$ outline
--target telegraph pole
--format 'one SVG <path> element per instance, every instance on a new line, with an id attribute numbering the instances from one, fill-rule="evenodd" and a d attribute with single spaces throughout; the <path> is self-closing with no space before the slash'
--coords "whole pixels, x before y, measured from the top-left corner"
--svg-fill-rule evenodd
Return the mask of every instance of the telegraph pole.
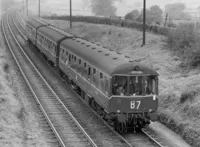
<path id="1" fill-rule="evenodd" d="M 70 1 L 70 28 L 72 28 L 72 4 L 71 0 Z"/>
<path id="2" fill-rule="evenodd" d="M 26 0 L 26 14 L 28 17 L 28 0 Z"/>
<path id="3" fill-rule="evenodd" d="M 143 42 L 142 46 L 146 45 L 145 44 L 145 39 L 146 35 L 145 37 L 146 27 L 146 0 L 144 0 L 143 9 Z"/>
<path id="4" fill-rule="evenodd" d="M 168 14 L 167 12 L 166 14 L 164 26 L 165 27 L 167 22 Z"/>
<path id="5" fill-rule="evenodd" d="M 38 9 L 38 16 L 40 19 L 40 0 L 39 0 Z"/>

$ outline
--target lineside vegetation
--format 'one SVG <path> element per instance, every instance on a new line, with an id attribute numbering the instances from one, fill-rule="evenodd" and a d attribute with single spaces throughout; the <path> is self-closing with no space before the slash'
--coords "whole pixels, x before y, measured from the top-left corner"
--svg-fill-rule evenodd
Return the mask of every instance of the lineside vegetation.
<path id="1" fill-rule="evenodd" d="M 170 49 L 178 54 L 183 60 L 183 66 L 189 66 L 196 67 L 200 65 L 200 47 L 199 49 L 200 43 L 200 24 L 198 24 L 195 26 L 194 24 L 184 23 L 180 23 L 175 30 L 171 31 L 168 32 L 167 37 L 167 42 Z"/>

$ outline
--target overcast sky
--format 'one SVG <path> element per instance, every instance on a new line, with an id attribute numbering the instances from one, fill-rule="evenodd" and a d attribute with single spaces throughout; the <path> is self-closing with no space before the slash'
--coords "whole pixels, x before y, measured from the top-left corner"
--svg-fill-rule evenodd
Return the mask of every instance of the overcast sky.
<path id="1" fill-rule="evenodd" d="M 117 15 L 123 16 L 128 12 L 134 9 L 134 8 L 138 8 L 138 9 L 142 7 L 143 5 L 143 0 L 121 0 L 121 2 L 117 2 L 115 3 L 117 8 Z M 146 0 L 147 6 L 147 8 L 153 5 L 159 5 L 163 10 L 166 4 L 175 3 L 181 2 L 186 4 L 186 7 L 191 8 L 197 8 L 197 6 L 200 6 L 200 0 Z M 91 0 L 72 0 L 73 9 L 75 10 L 77 10 L 72 13 L 79 14 L 84 14 L 86 15 L 91 13 L 86 11 L 81 12 L 78 10 L 84 9 L 88 10 L 89 9 L 88 4 L 87 2 Z M 59 8 L 61 9 L 66 6 L 67 8 L 68 6 L 69 0 L 46 0 L 49 7 L 52 8 L 52 6 L 57 6 L 55 5 L 60 4 L 58 10 Z"/>
<path id="2" fill-rule="evenodd" d="M 147 6 L 148 7 L 152 6 L 153 5 L 158 5 L 162 8 L 164 8 L 165 5 L 171 3 L 175 3 L 180 2 L 184 3 L 189 7 L 195 7 L 199 5 L 200 5 L 200 0 L 146 0 Z M 130 6 L 134 6 L 134 4 L 138 2 L 142 4 L 143 2 L 143 0 L 120 0 L 123 2 L 120 4 L 126 5 L 130 7 Z M 45 0 L 48 1 L 50 3 L 65 3 L 69 1 L 70 0 Z M 88 0 L 72 0 L 74 4 L 78 4 L 79 5 L 83 4 L 84 1 L 90 1 Z"/>
<path id="3" fill-rule="evenodd" d="M 143 5 L 143 0 L 121 0 L 121 2 L 120 1 L 115 3 L 115 4 L 117 8 L 117 15 L 122 16 L 123 16 L 128 12 L 136 8 L 141 9 Z M 163 10 L 166 4 L 175 3 L 181 2 L 186 4 L 186 7 L 194 9 L 194 8 L 196 9 L 199 5 L 200 7 L 200 0 L 146 0 L 147 6 L 147 8 L 153 5 L 159 5 Z M 69 0 L 39 0 L 44 3 L 41 8 L 44 10 L 45 9 L 51 11 L 52 13 L 56 11 L 59 12 L 64 12 L 63 9 L 68 9 L 69 7 Z M 73 14 L 82 15 L 80 14 L 87 15 L 91 14 L 90 9 L 88 5 L 88 2 L 91 0 L 72 0 L 72 2 Z M 29 2 L 33 1 L 31 2 L 37 3 L 38 0 L 29 0 Z M 35 10 L 37 7 L 38 6 L 35 6 Z M 23 1 L 21 0 L 16 0 L 19 1 Z M 86 9 L 83 11 L 81 10 Z"/>

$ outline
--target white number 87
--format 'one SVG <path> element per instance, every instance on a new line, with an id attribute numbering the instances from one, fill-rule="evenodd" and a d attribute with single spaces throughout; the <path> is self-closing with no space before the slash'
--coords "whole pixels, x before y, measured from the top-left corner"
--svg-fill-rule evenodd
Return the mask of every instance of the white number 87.
<path id="1" fill-rule="evenodd" d="M 130 108 L 132 109 L 136 109 L 134 108 L 139 109 L 141 102 L 142 101 L 131 101 L 130 104 Z"/>

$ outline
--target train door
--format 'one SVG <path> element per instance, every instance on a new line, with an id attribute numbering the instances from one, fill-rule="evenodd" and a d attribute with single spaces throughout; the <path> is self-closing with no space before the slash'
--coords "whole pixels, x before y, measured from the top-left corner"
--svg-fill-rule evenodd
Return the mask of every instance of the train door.
<path id="1" fill-rule="evenodd" d="M 92 82 L 90 81 L 92 81 L 91 74 L 91 68 L 89 64 L 87 68 L 88 72 L 87 71 L 88 75 L 88 79 L 87 77 L 88 81 Z"/>
<path id="2" fill-rule="evenodd" d="M 70 65 L 71 61 L 71 54 L 69 54 L 69 60 L 68 64 Z"/>

